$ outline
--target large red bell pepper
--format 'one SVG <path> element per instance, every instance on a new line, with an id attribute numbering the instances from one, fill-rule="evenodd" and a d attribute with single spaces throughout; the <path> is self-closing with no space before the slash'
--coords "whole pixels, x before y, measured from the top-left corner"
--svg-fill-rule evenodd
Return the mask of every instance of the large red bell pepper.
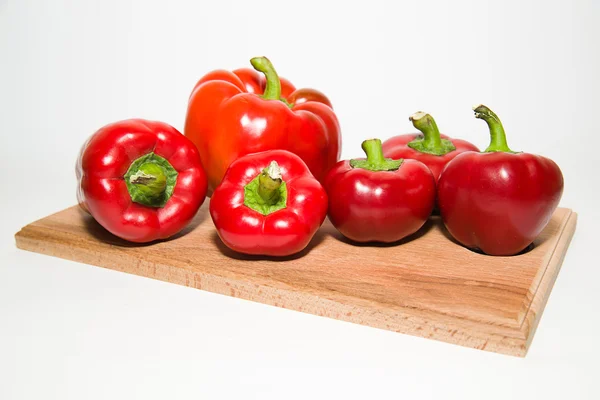
<path id="1" fill-rule="evenodd" d="M 324 221 L 327 211 L 327 196 L 324 189 L 311 173 L 304 162 L 293 153 L 283 150 L 273 150 L 244 156 L 232 163 L 220 185 L 216 188 L 210 201 L 210 213 L 219 236 L 225 245 L 237 252 L 256 255 L 285 256 L 297 253 L 305 248 Z"/>
<path id="2" fill-rule="evenodd" d="M 385 157 L 389 157 L 394 159 L 401 158 L 419 160 L 429 167 L 437 181 L 442 170 L 448 162 L 461 153 L 467 151 L 480 151 L 477 147 L 467 141 L 459 139 L 454 139 L 440 133 L 436 123 L 431 115 L 423 112 L 418 112 L 409 117 L 415 128 L 422 132 L 419 134 L 406 134 L 395 136 L 387 140 L 383 144 L 383 152 Z"/>
<path id="3" fill-rule="evenodd" d="M 206 198 L 207 181 L 198 152 L 193 143 L 167 123 L 137 119 L 130 119 L 106 125 L 93 134 L 83 146 L 77 162 L 76 173 L 79 182 L 78 201 L 82 208 L 89 213 L 107 230 L 118 237 L 133 242 L 145 242 L 167 238 L 181 231 L 192 219 Z"/>
<path id="4" fill-rule="evenodd" d="M 371 139 L 363 142 L 362 147 L 367 156 L 366 160 L 362 159 L 340 161 L 331 169 L 326 178 L 325 185 L 329 200 L 328 213 L 330 221 L 345 237 L 358 242 L 395 242 L 417 232 L 424 224 L 433 210 L 435 198 L 435 180 L 430 170 L 422 163 L 416 160 L 407 159 L 392 160 L 383 156 L 380 139 Z"/>
<path id="5" fill-rule="evenodd" d="M 209 179 L 209 190 L 213 190 L 220 182 L 230 164 L 239 157 L 251 153 L 283 148 L 300 156 L 317 178 L 322 179 L 327 171 L 339 159 L 341 151 L 341 139 L 339 123 L 328 99 L 321 93 L 313 89 L 294 89 L 290 82 L 281 80 L 269 60 L 263 56 L 251 59 L 252 66 L 267 77 L 260 79 L 246 69 L 233 72 L 220 70 L 211 72 L 199 80 L 189 99 L 184 134 L 196 144 Z"/>
<path id="6" fill-rule="evenodd" d="M 438 203 L 442 219 L 450 234 L 459 242 L 467 247 L 479 250 L 489 255 L 502 256 L 515 255 L 527 248 L 547 225 L 561 198 L 564 184 L 561 171 L 555 162 L 542 156 L 512 151 L 508 147 L 504 130 L 500 120 L 487 106 L 480 105 L 474 108 L 476 118 L 483 119 L 489 126 L 491 137 L 491 145 L 483 152 L 466 152 L 454 158 L 446 167 L 439 178 L 438 193 Z"/>

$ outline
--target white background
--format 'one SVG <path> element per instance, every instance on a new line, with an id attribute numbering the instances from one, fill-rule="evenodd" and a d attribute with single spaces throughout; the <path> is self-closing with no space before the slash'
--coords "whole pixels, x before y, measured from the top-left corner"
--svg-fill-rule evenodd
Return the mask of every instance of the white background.
<path id="1" fill-rule="evenodd" d="M 598 399 L 599 315 L 600 296 L 597 252 L 599 140 L 600 1 L 356 1 L 108 1 L 60 1 L 0 0 L 0 311 L 0 399 L 156 399 L 207 398 L 313 399 L 434 398 L 479 399 Z M 550 156 L 561 166 L 566 183 L 561 205 L 579 212 L 579 226 L 526 359 L 513 358 L 290 311 L 17 250 L 12 235 L 25 224 L 75 204 L 74 162 L 82 142 L 100 126 L 132 116 L 166 121 L 182 131 L 188 95 L 198 78 L 211 69 L 249 67 L 249 58 L 267 54 L 279 72 L 300 87 L 317 87 L 331 98 L 343 129 L 343 158 L 360 155 L 360 142 L 367 137 L 387 137 L 413 131 L 407 116 L 420 109 L 432 113 L 444 133 L 468 139 L 484 149 L 488 140 L 486 124 L 472 117 L 471 105 L 482 102 L 496 111 L 504 122 L 511 148 Z"/>

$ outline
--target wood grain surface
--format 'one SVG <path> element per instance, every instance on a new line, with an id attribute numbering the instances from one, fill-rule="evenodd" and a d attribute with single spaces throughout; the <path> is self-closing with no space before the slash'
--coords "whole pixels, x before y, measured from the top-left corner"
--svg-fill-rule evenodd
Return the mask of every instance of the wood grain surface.
<path id="1" fill-rule="evenodd" d="M 479 349 L 518 356 L 525 356 L 575 230 L 577 215 L 569 209 L 559 208 L 532 248 L 520 255 L 509 257 L 492 257 L 473 252 L 452 241 L 438 218 L 434 217 L 414 236 L 393 245 L 357 245 L 348 242 L 326 221 L 306 250 L 295 256 L 282 259 L 243 256 L 232 252 L 222 244 L 216 233 L 205 203 L 190 226 L 170 240 L 146 245 L 131 244 L 116 238 L 75 206 L 30 224 L 16 234 L 16 245 L 22 249 L 266 304 Z"/>

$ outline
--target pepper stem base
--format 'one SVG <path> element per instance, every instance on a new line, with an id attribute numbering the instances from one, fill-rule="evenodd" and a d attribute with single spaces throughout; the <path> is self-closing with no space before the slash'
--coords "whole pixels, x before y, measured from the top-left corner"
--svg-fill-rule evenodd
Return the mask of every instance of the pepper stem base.
<path id="1" fill-rule="evenodd" d="M 244 205 L 264 215 L 268 215 L 286 207 L 287 201 L 287 189 L 286 184 L 282 178 L 281 170 L 276 161 L 272 161 L 260 174 L 244 187 Z"/>
<path id="2" fill-rule="evenodd" d="M 440 156 L 444 155 L 452 151 L 456 150 L 456 148 L 450 140 L 446 139 L 440 139 L 439 147 L 433 148 L 428 146 L 423 137 L 419 136 L 412 141 L 407 144 L 407 146 L 419 152 L 424 153 Z"/>
<path id="3" fill-rule="evenodd" d="M 399 169 L 403 162 L 403 159 L 394 160 L 383 156 L 382 144 L 380 139 L 368 139 L 363 142 L 361 146 L 367 157 L 367 159 L 351 159 L 349 163 L 352 168 L 360 168 L 372 171 L 394 171 Z"/>
<path id="4" fill-rule="evenodd" d="M 173 193 L 177 180 L 178 173 L 166 159 L 152 152 L 145 155 L 133 161 L 123 178 L 132 201 L 145 206 L 161 208 L 165 206 Z"/>

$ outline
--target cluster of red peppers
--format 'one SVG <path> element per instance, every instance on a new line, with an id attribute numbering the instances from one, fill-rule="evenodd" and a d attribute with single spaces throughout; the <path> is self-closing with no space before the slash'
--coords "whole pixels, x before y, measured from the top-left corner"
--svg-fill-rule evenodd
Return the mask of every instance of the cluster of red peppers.
<path id="1" fill-rule="evenodd" d="M 504 256 L 518 254 L 530 245 L 549 221 L 562 196 L 563 178 L 558 165 L 545 157 L 509 150 L 500 118 L 484 105 L 474 107 L 475 115 L 489 125 L 491 140 L 489 147 L 481 153 L 474 144 L 442 135 L 430 114 L 418 112 L 409 117 L 418 133 L 394 136 L 383 143 L 378 139 L 367 139 L 361 145 L 367 157 L 341 161 L 341 136 L 339 123 L 328 98 L 317 89 L 297 89 L 286 79 L 280 78 L 268 58 L 258 57 L 250 60 L 254 69 L 218 70 L 208 73 L 198 81 L 190 95 L 183 134 L 166 123 L 137 119 L 121 121 L 101 127 L 83 146 L 77 166 L 79 204 L 110 232 L 128 241 L 142 243 L 169 238 L 178 233 L 190 222 L 208 195 L 210 215 L 220 238 L 232 250 L 245 254 L 283 256 L 295 254 L 306 248 L 327 216 L 340 233 L 352 241 L 394 243 L 411 236 L 421 229 L 431 215 L 438 213 L 450 234 L 463 246 L 491 255 Z"/>

